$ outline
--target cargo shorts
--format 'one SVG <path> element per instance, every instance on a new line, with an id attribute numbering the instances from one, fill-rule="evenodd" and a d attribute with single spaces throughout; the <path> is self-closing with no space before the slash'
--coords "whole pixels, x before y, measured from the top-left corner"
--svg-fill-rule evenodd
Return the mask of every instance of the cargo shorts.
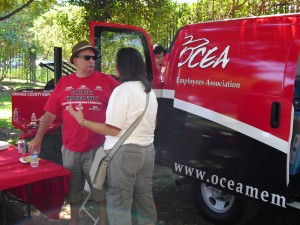
<path id="1" fill-rule="evenodd" d="M 71 175 L 69 186 L 69 192 L 66 198 L 68 202 L 77 202 L 82 200 L 84 196 L 84 186 L 87 181 L 89 185 L 89 189 L 91 192 L 91 198 L 96 201 L 101 201 L 105 200 L 105 189 L 101 190 L 98 190 L 92 187 L 90 178 L 89 173 L 95 154 L 98 148 L 96 148 L 86 152 L 76 152 L 69 150 L 63 145 L 61 149 L 62 155 L 63 166 L 70 171 Z"/>

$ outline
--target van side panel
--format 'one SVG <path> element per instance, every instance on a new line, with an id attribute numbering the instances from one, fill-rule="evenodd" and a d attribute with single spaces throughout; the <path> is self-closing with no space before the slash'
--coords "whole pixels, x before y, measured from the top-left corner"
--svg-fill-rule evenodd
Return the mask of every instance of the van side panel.
<path id="1" fill-rule="evenodd" d="M 259 192 L 266 191 L 273 193 L 277 193 L 284 194 L 286 186 L 286 164 L 287 156 L 284 152 L 277 151 L 273 148 L 256 140 L 227 127 L 203 118 L 181 110 L 165 107 L 164 110 L 168 111 L 169 115 L 163 126 L 165 126 L 162 150 L 158 156 L 163 163 L 169 163 L 173 168 L 176 173 L 225 188 L 229 191 L 235 191 L 238 183 L 244 187 L 249 186 L 257 188 Z M 230 189 L 227 185 L 229 181 L 234 183 Z M 220 183 L 222 178 L 224 184 Z"/>
<path id="2" fill-rule="evenodd" d="M 201 24 L 189 27 L 182 30 L 173 48 L 176 53 L 173 70 L 167 82 L 171 81 L 173 87 L 175 91 L 175 98 L 198 105 L 205 108 L 229 117 L 254 127 L 271 134 L 285 141 L 289 140 L 289 123 L 282 122 L 277 130 L 270 126 L 270 115 L 273 102 L 278 102 L 286 105 L 281 113 L 281 118 L 291 121 L 291 114 L 292 106 L 291 102 L 282 102 L 284 98 L 292 99 L 292 91 L 285 92 L 284 80 L 285 78 L 286 62 L 290 51 L 291 39 L 293 37 L 292 28 L 290 24 L 275 26 L 275 24 L 260 24 L 258 20 L 253 22 L 235 23 L 229 27 L 223 26 L 223 24 Z"/>
<path id="3" fill-rule="evenodd" d="M 297 16 L 282 16 L 246 19 L 190 25 L 182 28 L 168 55 L 169 61 L 165 69 L 164 80 L 164 88 L 162 96 L 164 102 L 161 106 L 159 118 L 164 118 L 160 123 L 164 123 L 165 130 L 158 145 L 162 150 L 159 156 L 162 160 L 171 164 L 177 173 L 195 178 L 231 191 L 269 202 L 277 194 L 284 195 L 287 182 L 287 165 L 290 146 L 291 124 L 293 112 L 293 88 L 299 51 L 299 15 Z M 284 202 L 273 204 L 284 206 Z M 251 195 L 247 190 L 255 190 Z"/>

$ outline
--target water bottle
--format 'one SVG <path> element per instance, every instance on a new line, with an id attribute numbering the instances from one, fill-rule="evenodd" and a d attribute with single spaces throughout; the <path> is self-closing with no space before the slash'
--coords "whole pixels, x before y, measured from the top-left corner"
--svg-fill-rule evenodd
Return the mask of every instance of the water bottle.
<path id="1" fill-rule="evenodd" d="M 30 166 L 33 168 L 35 168 L 39 166 L 38 150 L 36 149 L 34 149 L 32 154 L 30 156 Z"/>
<path id="2" fill-rule="evenodd" d="M 36 122 L 37 120 L 35 113 L 32 113 L 31 118 L 31 126 L 34 128 L 36 128 L 37 124 Z"/>
<path id="3" fill-rule="evenodd" d="M 15 108 L 13 114 L 13 121 L 18 121 L 18 115 L 19 117 L 18 113 L 18 110 L 19 109 Z"/>

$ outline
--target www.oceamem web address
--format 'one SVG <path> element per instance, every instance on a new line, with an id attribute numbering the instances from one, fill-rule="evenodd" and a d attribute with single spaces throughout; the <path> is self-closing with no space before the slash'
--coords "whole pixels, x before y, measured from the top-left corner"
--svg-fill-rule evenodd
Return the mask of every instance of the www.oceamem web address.
<path id="1" fill-rule="evenodd" d="M 192 167 L 177 163 L 174 163 L 174 167 L 175 171 L 181 174 L 185 174 L 187 176 L 196 178 L 209 184 L 211 184 L 219 186 L 222 188 L 228 189 L 228 190 L 237 192 L 237 193 L 245 195 L 253 198 L 262 200 L 262 201 L 267 203 L 268 202 L 274 205 L 280 206 L 281 207 L 286 208 L 286 198 L 283 196 L 265 191 L 259 191 L 258 188 L 243 184 L 238 182 L 238 183 L 230 179 L 224 178 L 226 177 L 219 178 L 219 176 L 215 175 L 209 176 L 211 177 L 206 176 L 206 172 Z"/>

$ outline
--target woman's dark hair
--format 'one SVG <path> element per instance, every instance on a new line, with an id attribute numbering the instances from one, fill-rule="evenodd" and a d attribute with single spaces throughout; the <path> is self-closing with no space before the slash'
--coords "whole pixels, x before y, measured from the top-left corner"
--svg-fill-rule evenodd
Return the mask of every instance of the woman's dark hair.
<path id="1" fill-rule="evenodd" d="M 140 52 L 134 48 L 128 47 L 124 48 L 120 48 L 116 56 L 116 66 L 119 72 L 120 76 L 120 80 L 123 84 L 123 82 L 132 81 L 141 81 L 143 84 L 145 88 L 145 92 L 148 93 L 151 91 L 151 84 L 148 80 L 146 74 L 146 68 L 145 63 L 142 56 Z"/>
<path id="2" fill-rule="evenodd" d="M 164 53 L 164 49 L 162 45 L 160 44 L 156 44 L 153 46 L 154 54 L 159 54 Z"/>

